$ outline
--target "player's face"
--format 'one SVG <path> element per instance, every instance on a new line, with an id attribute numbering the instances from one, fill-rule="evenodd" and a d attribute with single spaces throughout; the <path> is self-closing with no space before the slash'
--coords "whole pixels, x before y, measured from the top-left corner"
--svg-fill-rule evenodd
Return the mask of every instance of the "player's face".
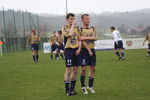
<path id="1" fill-rule="evenodd" d="M 68 24 L 71 25 L 72 25 L 72 24 L 75 19 L 75 17 L 70 16 L 67 20 Z"/>
<path id="2" fill-rule="evenodd" d="M 62 32 L 60 31 L 58 33 L 60 37 L 62 34 Z"/>
<path id="3" fill-rule="evenodd" d="M 58 36 L 61 36 L 63 34 L 59 33 Z"/>
<path id="4" fill-rule="evenodd" d="M 56 32 L 53 32 L 53 36 L 57 35 L 56 34 Z"/>
<path id="5" fill-rule="evenodd" d="M 90 16 L 84 16 L 82 20 L 83 20 L 83 24 L 88 25 L 90 24 Z"/>
<path id="6" fill-rule="evenodd" d="M 34 31 L 33 30 L 32 35 L 36 35 L 36 31 Z"/>
<path id="7" fill-rule="evenodd" d="M 109 30 L 112 32 L 115 30 L 111 29 Z"/>
<path id="8" fill-rule="evenodd" d="M 56 32 L 56 36 L 58 36 L 58 32 Z"/>

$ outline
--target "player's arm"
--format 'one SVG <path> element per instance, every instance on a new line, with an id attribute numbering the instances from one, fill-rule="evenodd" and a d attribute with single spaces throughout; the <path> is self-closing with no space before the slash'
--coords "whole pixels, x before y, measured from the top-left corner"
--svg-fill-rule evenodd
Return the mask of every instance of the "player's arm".
<path id="1" fill-rule="evenodd" d="M 81 36 L 81 32 L 78 28 L 79 35 L 78 36 L 78 50 L 76 51 L 76 55 L 79 55 L 81 50 L 81 38 L 80 40 Z"/>
<path id="2" fill-rule="evenodd" d="M 41 38 L 39 36 L 39 41 L 41 41 Z"/>
<path id="3" fill-rule="evenodd" d="M 41 39 L 39 35 L 38 38 L 38 42 L 41 42 Z"/>
<path id="4" fill-rule="evenodd" d="M 28 47 L 31 41 L 31 36 L 30 36 L 27 41 L 26 43 L 26 47 Z"/>
<path id="5" fill-rule="evenodd" d="M 52 45 L 52 37 L 50 37 L 48 41 L 50 44 L 51 47 Z"/>
<path id="6" fill-rule="evenodd" d="M 63 41 L 62 42 L 64 46 L 64 38 L 62 34 L 62 37 Z"/>
<path id="7" fill-rule="evenodd" d="M 64 37 L 62 35 L 63 43 L 64 41 Z"/>
<path id="8" fill-rule="evenodd" d="M 69 36 L 69 31 L 68 31 L 66 26 L 63 26 L 61 32 L 62 30 L 62 33 L 63 37 L 68 38 Z"/>
<path id="9" fill-rule="evenodd" d="M 83 41 L 87 40 L 96 41 L 97 40 L 96 35 L 96 31 L 93 27 L 93 36 L 91 37 L 81 37 L 81 40 L 85 40 Z"/>
<path id="10" fill-rule="evenodd" d="M 143 43 L 144 46 L 145 44 L 145 43 L 148 39 L 148 35 L 147 35 Z"/>
<path id="11" fill-rule="evenodd" d="M 85 41 L 82 41 L 82 45 L 88 50 L 90 56 L 94 55 L 93 54 L 89 47 Z"/>
<path id="12" fill-rule="evenodd" d="M 59 37 L 57 35 L 55 43 L 58 45 L 59 45 L 58 41 Z"/>
<path id="13" fill-rule="evenodd" d="M 97 40 L 96 36 L 91 36 L 93 37 L 81 37 L 81 40 L 89 40 L 96 41 Z"/>
<path id="14" fill-rule="evenodd" d="M 78 40 L 78 44 L 79 46 L 77 52 L 76 50 L 76 55 L 79 55 L 81 50 L 81 40 Z"/>
<path id="15" fill-rule="evenodd" d="M 48 42 L 51 43 L 51 37 L 49 37 Z"/>

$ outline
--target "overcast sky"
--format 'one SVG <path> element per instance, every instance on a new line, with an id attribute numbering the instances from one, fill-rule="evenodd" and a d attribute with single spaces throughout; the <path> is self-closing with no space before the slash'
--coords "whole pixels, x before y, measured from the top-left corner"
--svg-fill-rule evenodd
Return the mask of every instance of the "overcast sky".
<path id="1" fill-rule="evenodd" d="M 113 12 L 132 11 L 140 9 L 149 8 L 150 8 L 150 0 L 68 0 L 68 6 L 69 12 L 77 13 L 81 13 L 81 12 L 85 13 L 90 12 L 99 14 L 99 13 L 107 11 Z M 65 14 L 65 0 L 0 0 L 0 8 L 1 10 L 3 6 L 6 9 L 12 9 L 19 10 L 17 9 L 25 10 L 29 11 L 33 13 L 41 13 L 58 14 Z"/>

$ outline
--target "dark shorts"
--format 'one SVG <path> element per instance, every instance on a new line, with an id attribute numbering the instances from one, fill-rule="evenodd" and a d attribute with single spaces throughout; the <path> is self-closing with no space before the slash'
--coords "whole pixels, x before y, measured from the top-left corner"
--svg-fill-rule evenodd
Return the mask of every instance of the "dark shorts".
<path id="1" fill-rule="evenodd" d="M 64 45 L 62 44 L 58 46 L 58 51 L 63 50 L 64 52 Z"/>
<path id="2" fill-rule="evenodd" d="M 39 44 L 31 44 L 31 47 L 32 51 L 39 51 Z"/>
<path id="3" fill-rule="evenodd" d="M 121 40 L 122 41 L 118 41 L 118 46 L 117 43 L 115 41 L 114 48 L 117 49 L 123 49 L 123 41 Z"/>
<path id="4" fill-rule="evenodd" d="M 52 44 L 51 48 L 51 52 L 53 52 L 57 49 L 57 45 L 53 44 Z"/>
<path id="5" fill-rule="evenodd" d="M 64 53 L 65 57 L 66 67 L 80 66 L 80 56 L 76 56 L 75 53 L 77 49 L 78 48 L 72 49 L 73 48 L 68 48 L 66 49 L 65 49 Z"/>
<path id="6" fill-rule="evenodd" d="M 90 56 L 88 51 L 84 48 L 81 49 L 80 58 L 80 65 L 83 66 L 96 66 L 96 53 L 95 49 L 91 49 L 91 50 L 93 54 L 93 56 Z"/>
<path id="7" fill-rule="evenodd" d="M 87 49 L 83 48 L 82 47 L 80 54 L 80 65 L 83 66 L 88 66 L 89 64 L 89 53 Z"/>
<path id="8" fill-rule="evenodd" d="M 150 49 L 150 44 L 148 44 L 148 49 Z"/>

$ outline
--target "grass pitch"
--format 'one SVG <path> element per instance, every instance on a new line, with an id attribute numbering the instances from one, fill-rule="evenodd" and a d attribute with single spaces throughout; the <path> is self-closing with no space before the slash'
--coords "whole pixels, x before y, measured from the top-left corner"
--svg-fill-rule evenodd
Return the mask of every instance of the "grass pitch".
<path id="1" fill-rule="evenodd" d="M 79 79 L 79 72 L 78 75 L 78 79 L 76 87 L 77 95 L 72 97 L 68 97 L 64 94 L 64 90 L 63 77 L 65 69 L 65 65 L 63 60 L 53 61 L 49 59 L 49 55 L 42 52 L 40 52 L 40 60 L 38 64 L 32 63 L 31 52 L 23 52 L 9 53 L 4 55 L 4 57 L 0 57 L 0 100 L 150 100 L 150 56 L 148 59 L 146 56 L 146 50 L 125 50 L 126 57 L 126 61 L 118 61 L 113 51 L 97 51 L 97 59 L 96 74 L 94 88 L 97 93 L 96 94 L 82 95 Z"/>

